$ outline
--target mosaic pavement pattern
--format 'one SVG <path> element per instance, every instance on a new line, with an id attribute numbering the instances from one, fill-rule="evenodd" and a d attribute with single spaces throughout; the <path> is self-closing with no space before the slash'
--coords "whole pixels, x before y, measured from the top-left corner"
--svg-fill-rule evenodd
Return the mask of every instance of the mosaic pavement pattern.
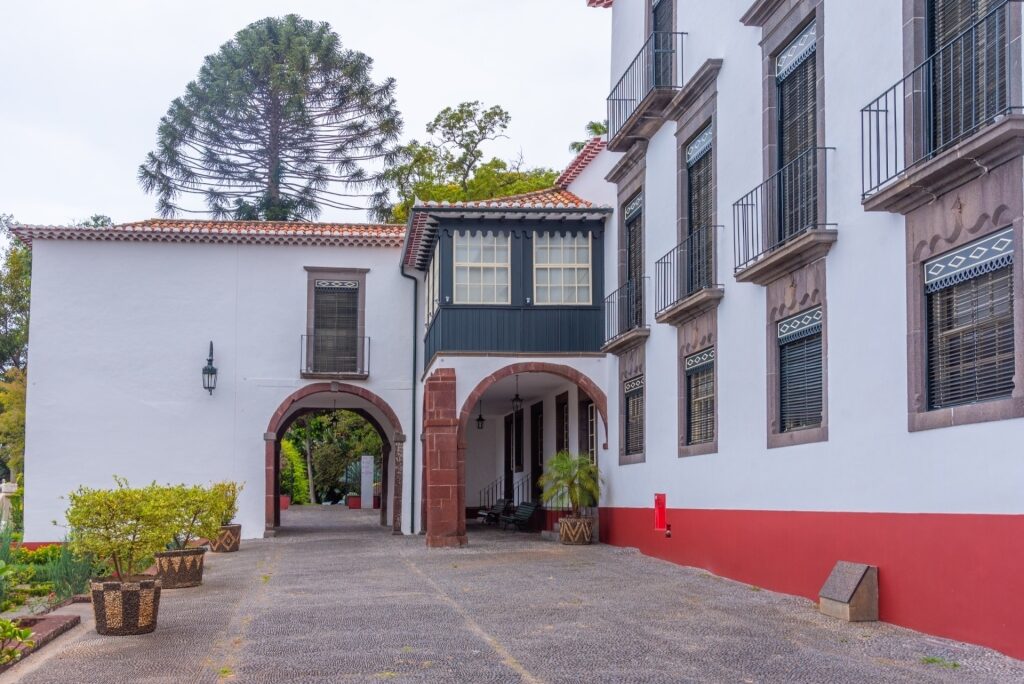
<path id="1" fill-rule="evenodd" d="M 377 525 L 377 512 L 295 506 L 283 514 L 285 527 L 278 538 L 244 542 L 240 553 L 208 556 L 203 587 L 163 591 L 156 633 L 137 637 L 101 637 L 92 632 L 92 620 L 7 673 L 0 680 L 37 684 L 229 682 L 275 683 L 378 682 L 1024 682 L 1024 663 L 980 647 L 935 638 L 881 623 L 852 625 L 821 617 L 807 600 L 769 592 L 642 556 L 634 551 L 604 546 L 566 547 L 531 535 L 491 530 L 471 531 L 469 548 L 427 551 L 421 538 L 394 537 Z"/>

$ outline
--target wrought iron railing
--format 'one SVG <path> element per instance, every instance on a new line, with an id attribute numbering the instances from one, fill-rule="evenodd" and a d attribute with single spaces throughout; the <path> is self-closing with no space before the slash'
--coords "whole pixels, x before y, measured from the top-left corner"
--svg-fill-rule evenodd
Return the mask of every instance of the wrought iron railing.
<path id="1" fill-rule="evenodd" d="M 532 482 L 529 474 L 524 474 L 517 478 L 513 477 L 512 484 L 510 491 L 506 489 L 505 476 L 499 477 L 480 490 L 478 494 L 478 505 L 482 508 L 490 508 L 500 499 L 511 500 L 512 505 L 517 505 L 523 502 L 532 500 Z"/>
<path id="2" fill-rule="evenodd" d="M 1022 109 L 1020 87 L 1010 82 L 1011 74 L 1020 80 L 1020 69 L 1011 70 L 1011 10 L 1019 12 L 1019 0 L 1008 0 L 987 14 L 948 43 L 885 92 L 862 109 L 862 193 L 865 198 L 875 193 L 908 170 L 960 142 L 1009 112 Z"/>
<path id="3" fill-rule="evenodd" d="M 631 280 L 604 299 L 605 339 L 606 343 L 634 329 L 641 328 L 646 326 L 644 311 L 644 289 L 647 277 Z"/>
<path id="4" fill-rule="evenodd" d="M 499 477 L 480 490 L 478 497 L 479 506 L 482 508 L 489 508 L 495 505 L 498 499 L 505 498 L 504 493 L 504 477 Z"/>
<path id="5" fill-rule="evenodd" d="M 683 33 L 665 32 L 653 32 L 612 90 L 607 99 L 609 140 L 614 138 L 650 93 L 658 89 L 679 90 L 683 84 Z"/>
<path id="6" fill-rule="evenodd" d="M 358 336 L 346 331 L 333 331 L 301 336 L 300 355 L 300 372 L 306 374 L 368 375 L 369 371 L 370 357 L 370 338 Z"/>
<path id="7" fill-rule="evenodd" d="M 734 204 L 734 240 L 735 272 L 740 272 L 807 231 L 829 225 L 824 215 L 824 196 L 827 185 L 827 153 L 834 148 L 809 148 Z"/>
<path id="8" fill-rule="evenodd" d="M 693 231 L 679 244 L 656 262 L 655 284 L 656 312 L 660 313 L 702 289 L 716 286 L 716 267 L 717 231 L 721 226 L 707 226 Z"/>

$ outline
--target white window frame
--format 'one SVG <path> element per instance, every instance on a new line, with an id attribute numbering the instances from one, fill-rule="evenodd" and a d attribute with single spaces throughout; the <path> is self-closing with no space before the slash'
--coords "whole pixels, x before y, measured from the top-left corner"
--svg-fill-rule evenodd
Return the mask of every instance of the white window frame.
<path id="1" fill-rule="evenodd" d="M 547 262 L 539 264 L 537 258 L 537 251 L 543 237 L 546 241 L 549 248 L 551 239 L 556 237 L 562 241 L 562 248 L 567 238 L 571 239 L 575 248 L 577 238 L 585 236 L 581 233 L 536 233 L 533 241 L 533 301 L 536 306 L 591 306 L 593 302 L 593 251 L 592 236 L 589 232 L 585 234 L 588 252 L 588 262 L 584 264 L 576 262 Z M 540 302 L 537 295 L 538 291 L 538 279 L 537 275 L 539 270 L 552 271 L 559 270 L 564 274 L 568 270 L 575 273 L 581 270 L 587 270 L 587 280 L 586 287 L 588 296 L 587 301 L 563 302 Z M 551 290 L 550 277 L 548 283 L 544 286 Z M 580 284 L 574 283 L 578 293 Z M 564 287 L 564 283 L 558 287 Z"/>
<path id="2" fill-rule="evenodd" d="M 511 234 L 503 235 L 494 231 L 455 231 L 453 238 L 452 248 L 453 264 L 452 272 L 453 282 L 452 300 L 454 304 L 487 306 L 492 305 L 511 305 Z M 457 276 L 459 268 L 476 268 L 482 271 L 489 269 L 493 271 L 496 277 L 499 270 L 504 270 L 506 274 L 506 299 L 502 301 L 476 301 L 472 300 L 460 301 L 458 294 L 459 281 Z M 484 248 L 483 239 L 493 239 L 495 248 L 503 238 L 506 246 L 506 261 L 476 262 L 459 262 L 458 257 L 459 241 L 469 239 L 481 239 L 481 260 Z"/>
<path id="3" fill-rule="evenodd" d="M 439 240 L 435 245 L 431 262 L 426 275 L 425 282 L 426 297 L 425 306 L 425 318 L 424 325 L 429 326 L 440 304 L 439 300 L 440 294 L 440 245 Z"/>

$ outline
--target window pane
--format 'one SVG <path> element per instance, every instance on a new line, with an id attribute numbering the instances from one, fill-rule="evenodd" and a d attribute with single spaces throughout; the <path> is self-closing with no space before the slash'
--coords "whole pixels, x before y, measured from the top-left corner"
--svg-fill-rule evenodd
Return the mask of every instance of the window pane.
<path id="1" fill-rule="evenodd" d="M 548 263 L 548 248 L 545 246 L 538 246 L 535 255 L 537 264 L 544 264 Z"/>
<path id="2" fill-rule="evenodd" d="M 550 247 L 550 262 L 555 264 L 562 263 L 562 249 L 560 245 Z"/>
<path id="3" fill-rule="evenodd" d="M 536 294 L 536 303 L 541 304 L 545 304 L 549 303 L 549 299 L 548 288 L 545 286 L 538 286 Z"/>

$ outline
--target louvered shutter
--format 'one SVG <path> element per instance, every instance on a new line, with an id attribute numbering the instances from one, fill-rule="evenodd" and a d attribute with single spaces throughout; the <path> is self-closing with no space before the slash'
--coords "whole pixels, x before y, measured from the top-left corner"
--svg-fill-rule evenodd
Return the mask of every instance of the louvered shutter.
<path id="1" fill-rule="evenodd" d="M 643 453 L 644 445 L 644 417 L 645 413 L 644 390 L 644 379 L 642 375 L 628 380 L 624 383 L 625 421 L 625 455 L 634 455 Z"/>
<path id="2" fill-rule="evenodd" d="M 778 324 L 779 339 L 779 367 L 780 431 L 785 432 L 821 426 L 823 407 L 822 312 L 820 306 L 784 320 Z"/>
<path id="3" fill-rule="evenodd" d="M 932 67 L 932 151 L 940 151 L 976 129 L 1004 111 L 1007 105 L 1006 60 L 1006 12 L 991 12 L 1006 0 L 931 0 L 929 16 L 929 49 Z"/>
<path id="4" fill-rule="evenodd" d="M 314 291 L 314 327 L 312 351 L 314 372 L 331 373 L 353 373 L 359 370 L 358 350 L 359 296 L 357 281 L 316 281 Z"/>
<path id="5" fill-rule="evenodd" d="M 626 331 L 643 325 L 643 287 L 642 280 L 644 272 L 643 245 L 643 211 L 642 207 L 626 219 L 626 253 L 627 281 L 628 287 L 622 302 L 620 302 L 620 331 Z"/>
<path id="6" fill-rule="evenodd" d="M 672 86 L 673 54 L 672 31 L 673 15 L 672 0 L 655 0 L 652 10 L 652 47 L 654 52 L 652 61 L 653 71 L 653 87 L 668 87 Z"/>
<path id="7" fill-rule="evenodd" d="M 687 164 L 687 183 L 688 225 L 689 235 L 687 257 L 687 273 L 683 274 L 686 278 L 687 288 L 685 295 L 711 285 L 712 277 L 712 253 L 713 193 L 712 156 L 709 145 L 700 155 Z"/>
<path id="8" fill-rule="evenodd" d="M 817 155 L 812 151 L 817 145 L 816 63 L 813 47 L 817 29 L 811 24 L 783 54 L 800 49 L 799 45 L 805 45 L 792 62 L 778 72 L 778 135 L 780 176 L 778 184 L 779 202 L 779 242 L 784 241 L 817 223 Z"/>
<path id="9" fill-rule="evenodd" d="M 685 372 L 687 424 L 686 443 L 690 445 L 711 442 L 714 438 L 715 397 L 714 376 L 714 349 L 708 349 L 685 358 Z"/>

